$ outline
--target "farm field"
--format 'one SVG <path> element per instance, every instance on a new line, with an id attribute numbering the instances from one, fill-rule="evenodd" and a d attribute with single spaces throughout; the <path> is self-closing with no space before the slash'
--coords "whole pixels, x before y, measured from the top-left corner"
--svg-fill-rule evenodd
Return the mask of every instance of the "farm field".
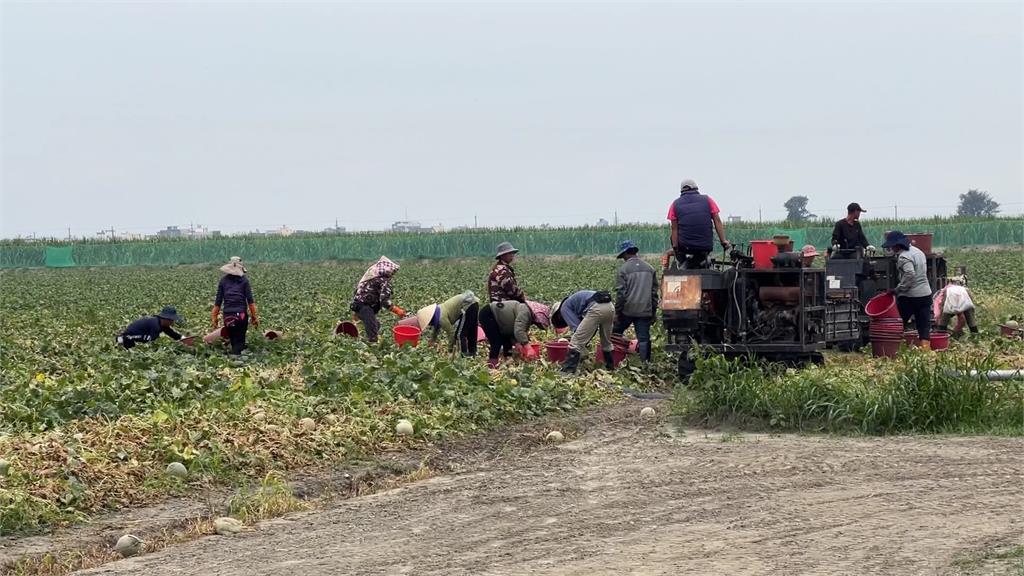
<path id="1" fill-rule="evenodd" d="M 219 486 L 237 486 L 277 473 L 316 468 L 484 431 L 509 423 L 622 400 L 620 388 L 667 390 L 675 384 L 675 360 L 657 352 L 660 333 L 655 333 L 656 362 L 644 371 L 634 364 L 608 375 L 586 364 L 578 378 L 563 378 L 547 364 L 513 365 L 494 373 L 486 369 L 482 359 L 451 358 L 425 347 L 397 350 L 388 338 L 393 320 L 383 313 L 382 344 L 375 346 L 330 336 L 337 319 L 349 317 L 348 302 L 366 263 L 249 265 L 263 328 L 284 330 L 285 338 L 269 342 L 250 328 L 250 352 L 238 361 L 218 347 L 186 348 L 166 338 L 130 351 L 114 349 L 111 336 L 131 321 L 171 303 L 187 320 L 184 333 L 205 334 L 219 273 L 216 266 L 3 271 L 0 275 L 0 455 L 10 468 L 0 479 L 0 535 L 30 533 L 90 518 L 101 512 L 142 505 Z M 909 374 L 929 381 L 932 393 L 951 383 L 930 378 L 946 367 L 1024 367 L 1024 346 L 997 338 L 997 322 L 1020 315 L 1024 297 L 1023 252 L 949 252 L 950 266 L 966 265 L 979 308 L 983 337 L 955 343 L 939 362 L 914 351 L 895 361 L 874 361 L 862 354 L 829 354 L 827 368 L 769 374 L 749 372 L 709 359 L 695 376 L 698 384 L 678 394 L 674 408 L 688 419 L 707 423 L 748 417 L 758 425 L 779 430 L 827 430 L 875 433 L 960 432 L 1021 435 L 1019 384 L 975 386 L 972 393 L 948 399 L 954 410 L 910 395 L 887 407 L 899 418 L 881 421 L 871 406 L 854 406 L 846 413 L 807 412 L 802 397 L 783 398 L 791 389 L 819 395 L 824 390 L 859 398 L 869 382 L 889 382 L 906 392 Z M 395 282 L 395 302 L 410 311 L 470 288 L 481 295 L 489 260 L 404 261 Z M 549 303 L 581 288 L 610 289 L 617 263 L 610 259 L 523 259 L 515 268 L 529 297 Z M 417 432 L 411 439 L 395 436 L 394 425 L 399 418 L 411 419 Z M 163 472 L 172 460 L 186 463 L 190 475 L 183 481 Z M 755 397 L 763 389 L 778 391 L 778 398 Z M 315 420 L 312 429 L 299 424 L 303 417 Z"/>

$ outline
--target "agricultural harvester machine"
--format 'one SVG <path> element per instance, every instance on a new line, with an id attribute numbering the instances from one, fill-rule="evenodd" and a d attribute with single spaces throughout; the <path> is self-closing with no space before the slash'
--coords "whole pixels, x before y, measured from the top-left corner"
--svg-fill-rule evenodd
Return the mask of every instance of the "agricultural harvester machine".
<path id="1" fill-rule="evenodd" d="M 662 317 L 667 337 L 666 350 L 679 355 L 679 374 L 685 382 L 695 367 L 690 352 L 694 346 L 731 357 L 748 357 L 795 366 L 823 362 L 823 350 L 834 347 L 848 352 L 868 343 L 868 318 L 863 310 L 867 300 L 898 285 L 899 277 L 894 256 L 865 254 L 863 250 L 837 251 L 828 253 L 825 267 L 805 267 L 789 242 L 756 242 L 745 250 L 733 248 L 720 260 L 710 257 L 702 267 L 686 268 L 670 257 L 665 261 L 662 282 Z M 945 286 L 947 273 L 945 258 L 930 251 L 930 235 L 908 235 L 926 252 L 929 280 L 934 290 Z"/>

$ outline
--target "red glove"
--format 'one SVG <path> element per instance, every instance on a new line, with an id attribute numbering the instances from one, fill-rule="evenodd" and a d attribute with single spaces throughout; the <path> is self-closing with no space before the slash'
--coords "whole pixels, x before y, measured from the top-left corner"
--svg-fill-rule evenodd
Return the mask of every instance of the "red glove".
<path id="1" fill-rule="evenodd" d="M 393 305 L 389 310 L 398 317 L 401 318 L 406 315 L 406 311 L 397 305 Z"/>
<path id="2" fill-rule="evenodd" d="M 212 328 L 216 329 L 219 325 L 220 306 L 214 306 L 211 315 L 211 324 Z"/>
<path id="3" fill-rule="evenodd" d="M 255 303 L 251 303 L 248 307 L 250 314 L 251 319 L 251 323 L 255 326 L 259 326 L 259 320 Z"/>

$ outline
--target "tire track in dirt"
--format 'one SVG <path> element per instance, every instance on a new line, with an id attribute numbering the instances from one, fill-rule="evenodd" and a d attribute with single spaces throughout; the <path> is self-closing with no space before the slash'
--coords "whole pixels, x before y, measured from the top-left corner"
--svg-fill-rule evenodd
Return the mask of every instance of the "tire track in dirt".
<path id="1" fill-rule="evenodd" d="M 691 430 L 682 434 L 663 423 L 644 426 L 633 416 L 594 423 L 576 441 L 469 462 L 462 471 L 387 492 L 341 502 L 334 508 L 264 523 L 254 530 L 234 538 L 211 537 L 80 574 L 206 575 L 451 574 L 904 574 L 943 573 L 957 555 L 996 540 L 1019 538 L 1024 528 L 1024 439 L 976 437 L 845 438 L 791 435 L 724 435 Z"/>

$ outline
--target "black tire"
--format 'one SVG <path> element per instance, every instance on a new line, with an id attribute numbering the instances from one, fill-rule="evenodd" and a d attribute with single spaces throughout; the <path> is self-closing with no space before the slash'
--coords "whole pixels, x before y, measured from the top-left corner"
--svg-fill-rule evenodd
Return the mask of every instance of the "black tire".
<path id="1" fill-rule="evenodd" d="M 680 380 L 683 385 L 688 384 L 690 378 L 695 370 L 695 362 L 688 357 L 688 352 L 682 352 L 679 357 L 678 364 L 678 369 Z"/>

